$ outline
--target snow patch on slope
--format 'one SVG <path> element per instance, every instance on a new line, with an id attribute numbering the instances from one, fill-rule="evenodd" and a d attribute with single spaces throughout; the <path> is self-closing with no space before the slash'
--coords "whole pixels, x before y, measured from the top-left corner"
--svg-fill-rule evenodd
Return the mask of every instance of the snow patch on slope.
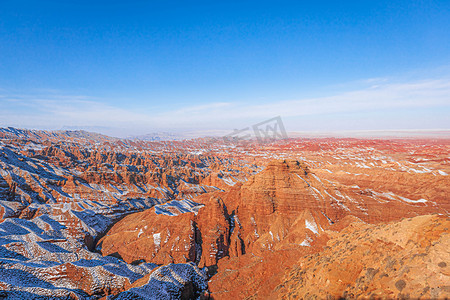
<path id="1" fill-rule="evenodd" d="M 311 222 L 307 220 L 305 220 L 305 224 L 306 228 L 310 230 L 317 235 L 318 233 L 318 229 L 317 224 L 313 221 Z"/>

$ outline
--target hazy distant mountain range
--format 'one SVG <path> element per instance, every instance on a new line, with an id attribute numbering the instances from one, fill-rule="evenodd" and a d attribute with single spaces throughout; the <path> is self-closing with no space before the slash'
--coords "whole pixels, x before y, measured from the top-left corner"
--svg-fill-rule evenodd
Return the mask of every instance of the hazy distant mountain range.
<path id="1" fill-rule="evenodd" d="M 143 135 L 139 135 L 129 136 L 125 138 L 128 139 L 133 140 L 154 141 L 177 140 L 181 140 L 186 139 L 186 136 L 182 134 L 177 133 L 165 132 L 153 132 L 155 133 L 151 133 Z"/>
<path id="2" fill-rule="evenodd" d="M 177 141 L 186 140 L 204 137 L 217 137 L 226 136 L 231 131 L 221 130 L 190 131 L 182 132 L 171 132 L 165 131 L 157 132 L 141 135 L 131 135 L 124 138 L 120 138 L 85 130 L 46 130 L 24 129 L 10 127 L 0 128 L 0 137 L 37 140 L 46 139 L 62 139 L 66 138 L 73 139 L 87 139 L 98 142 L 125 140 L 148 141 Z M 384 138 L 450 138 L 450 129 L 436 129 L 434 130 L 374 130 L 370 131 L 366 130 L 323 132 L 291 131 L 287 134 L 289 138 L 298 138 L 302 137 L 307 138 L 335 137 L 340 138 L 344 137 L 355 138 L 379 137 Z"/>

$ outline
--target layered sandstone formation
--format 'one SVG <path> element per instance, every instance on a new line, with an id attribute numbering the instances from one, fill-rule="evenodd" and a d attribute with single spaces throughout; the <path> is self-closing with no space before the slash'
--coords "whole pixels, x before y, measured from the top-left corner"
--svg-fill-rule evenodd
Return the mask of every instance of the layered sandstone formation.
<path id="1" fill-rule="evenodd" d="M 260 298 L 266 298 L 281 279 L 282 272 L 305 254 L 321 251 L 329 238 L 328 229 L 339 230 L 346 227 L 352 220 L 362 220 L 366 222 L 379 223 L 401 218 L 410 214 L 423 214 L 431 212 L 445 212 L 442 208 L 435 205 L 427 205 L 422 202 L 409 202 L 393 198 L 389 199 L 375 198 L 373 194 L 355 193 L 346 186 L 333 184 L 315 175 L 306 164 L 293 160 L 276 160 L 269 163 L 263 171 L 249 178 L 247 182 L 234 185 L 228 192 L 216 192 L 212 194 L 206 194 L 194 199 L 200 208 L 194 212 L 187 211 L 180 214 L 158 214 L 157 208 L 126 217 L 115 225 L 101 241 L 100 247 L 103 255 L 116 253 L 129 262 L 140 260 L 160 263 L 194 261 L 202 267 L 206 266 L 219 272 L 210 280 L 210 290 L 215 298 L 245 298 L 256 294 Z M 385 213 L 387 209 L 395 210 L 396 214 Z"/>
<path id="2" fill-rule="evenodd" d="M 207 277 L 195 264 L 169 264 L 159 267 L 153 263 L 128 264 L 121 259 L 111 256 L 102 256 L 94 251 L 97 241 L 114 223 L 128 214 L 148 209 L 155 205 L 178 199 L 192 198 L 202 194 L 222 189 L 199 183 L 213 172 L 244 179 L 251 168 L 243 166 L 246 171 L 240 172 L 239 164 L 235 164 L 235 170 L 229 171 L 217 163 L 218 157 L 203 155 L 193 155 L 191 150 L 176 150 L 176 146 L 164 143 L 144 144 L 137 142 L 126 142 L 95 135 L 36 132 L 11 129 L 3 132 L 7 137 L 0 140 L 0 259 L 2 266 L 0 273 L 0 285 L 8 297 L 19 298 L 35 298 L 41 296 L 68 297 L 78 299 L 90 298 L 95 299 L 108 295 L 117 295 L 126 290 L 130 290 L 123 297 L 138 297 L 147 294 L 159 299 L 171 299 L 178 296 L 195 297 L 205 290 Z"/>
<path id="3" fill-rule="evenodd" d="M 305 165 L 295 161 L 282 161 L 271 162 L 265 170 L 252 177 L 244 184 L 238 183 L 228 192 L 217 192 L 200 196 L 193 200 L 202 206 L 196 211 L 177 214 L 168 213 L 158 214 L 159 206 L 141 213 L 128 216 L 114 225 L 101 242 L 101 250 L 103 254 L 117 253 L 129 262 L 139 259 L 162 263 L 168 262 L 195 261 L 202 266 L 213 266 L 223 257 L 243 255 L 247 253 L 259 254 L 267 250 L 287 250 L 304 242 L 309 244 L 332 223 L 317 207 L 318 201 L 308 190 L 317 182 Z"/>
<path id="4" fill-rule="evenodd" d="M 448 273 L 444 264 L 448 258 L 446 233 L 449 202 L 450 144 L 448 140 L 367 140 L 345 139 L 294 139 L 262 144 L 251 141 L 236 145 L 213 139 L 155 142 L 122 140 L 80 131 L 48 132 L 1 128 L 0 136 L 0 285 L 6 295 L 14 298 L 32 298 L 43 296 L 98 299 L 106 296 L 119 299 L 155 299 L 208 296 L 218 299 L 272 298 L 297 296 L 338 297 L 366 296 L 395 297 L 446 297 Z M 342 284 L 337 277 L 341 261 L 348 270 Z M 414 218 L 406 223 L 400 219 L 433 214 L 439 215 Z M 415 258 L 410 261 L 405 259 L 409 254 Z M 429 271 L 418 274 L 420 267 Z"/>

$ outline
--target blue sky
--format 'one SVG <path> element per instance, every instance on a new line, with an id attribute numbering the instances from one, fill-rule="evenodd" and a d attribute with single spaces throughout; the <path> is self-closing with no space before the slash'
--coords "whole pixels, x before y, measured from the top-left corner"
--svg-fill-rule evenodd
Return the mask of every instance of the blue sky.
<path id="1" fill-rule="evenodd" d="M 120 136 L 166 130 L 172 131 L 229 129 L 243 127 L 280 114 L 288 130 L 307 131 L 412 129 L 450 129 L 450 1 L 65 1 L 44 1 L 0 0 L 0 126 L 10 126 L 49 129 L 85 128 Z"/>

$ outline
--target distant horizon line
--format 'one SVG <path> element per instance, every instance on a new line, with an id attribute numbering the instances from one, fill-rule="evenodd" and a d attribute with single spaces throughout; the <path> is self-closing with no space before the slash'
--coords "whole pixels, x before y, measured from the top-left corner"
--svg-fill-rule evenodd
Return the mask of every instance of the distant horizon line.
<path id="1" fill-rule="evenodd" d="M 287 131 L 288 138 L 341 138 L 445 138 L 450 138 L 450 129 L 438 128 L 434 129 L 389 129 L 347 130 L 321 130 L 309 131 L 295 130 Z M 231 133 L 233 130 L 216 129 L 194 130 L 187 130 L 183 131 L 179 130 L 156 130 L 146 134 L 132 135 L 121 137 L 111 135 L 97 131 L 85 129 L 81 127 L 72 129 L 54 129 L 22 128 L 10 126 L 0 127 L 0 132 L 12 132 L 9 129 L 28 131 L 57 132 L 84 132 L 101 135 L 122 140 L 145 140 L 152 137 L 159 138 L 159 141 L 170 140 L 177 140 L 203 138 L 219 138 Z M 167 134 L 169 136 L 163 136 Z"/>

